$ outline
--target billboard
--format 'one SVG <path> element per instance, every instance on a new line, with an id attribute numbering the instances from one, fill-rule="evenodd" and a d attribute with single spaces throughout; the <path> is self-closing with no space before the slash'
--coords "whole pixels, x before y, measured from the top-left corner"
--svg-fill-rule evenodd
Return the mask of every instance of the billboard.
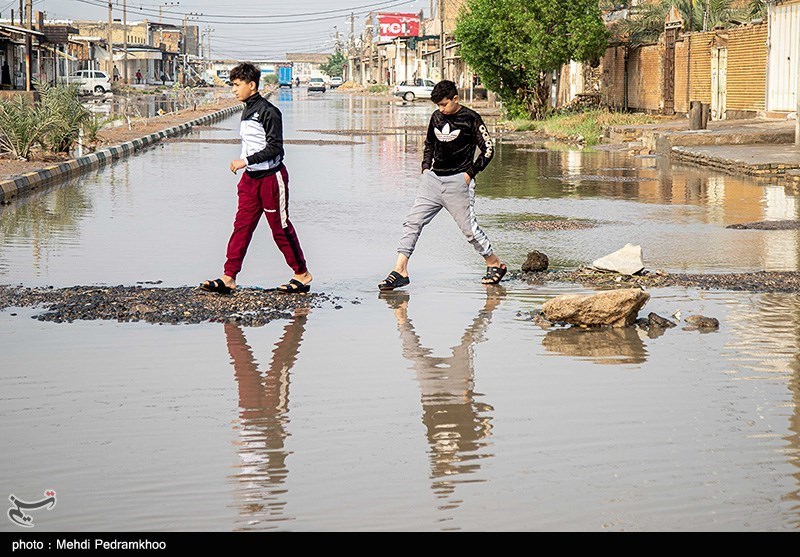
<path id="1" fill-rule="evenodd" d="M 379 41 L 390 41 L 397 38 L 415 37 L 419 35 L 420 27 L 420 21 L 419 14 L 415 13 L 378 13 L 379 37 Z"/>

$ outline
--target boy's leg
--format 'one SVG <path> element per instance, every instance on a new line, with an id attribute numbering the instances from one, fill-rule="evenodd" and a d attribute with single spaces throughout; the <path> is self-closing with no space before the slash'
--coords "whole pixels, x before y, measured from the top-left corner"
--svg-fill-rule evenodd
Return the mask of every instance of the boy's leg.
<path id="1" fill-rule="evenodd" d="M 468 241 L 483 258 L 488 259 L 493 257 L 493 249 L 488 238 L 478 224 L 474 208 L 475 196 L 475 183 L 474 178 L 467 187 L 463 173 L 447 177 L 448 185 L 443 194 L 443 203 L 445 208 L 451 215 Z"/>
<path id="2" fill-rule="evenodd" d="M 439 178 L 428 171 L 422 175 L 421 180 L 414 203 L 403 224 L 403 233 L 397 250 L 398 254 L 397 267 L 402 264 L 403 268 L 412 254 L 423 228 L 436 216 L 443 206 L 441 182 Z"/>
<path id="3" fill-rule="evenodd" d="M 264 213 L 272 231 L 274 241 L 288 264 L 294 272 L 296 280 L 306 284 L 311 280 L 307 268 L 305 258 L 294 228 L 289 218 L 289 176 L 285 166 L 275 174 L 263 178 L 259 181 L 262 195 Z"/>
<path id="4" fill-rule="evenodd" d="M 475 195 L 475 181 L 471 179 L 470 184 L 466 187 L 464 176 L 460 174 L 448 178 L 454 180 L 454 187 L 446 188 L 444 196 L 444 206 L 453 217 L 467 239 L 485 260 L 488 271 L 481 281 L 485 284 L 497 284 L 506 273 L 506 267 L 495 254 L 488 238 L 478 224 L 474 209 Z"/>
<path id="5" fill-rule="evenodd" d="M 238 207 L 234 223 L 234 229 L 229 241 L 227 249 L 227 257 L 224 269 L 224 274 L 234 280 L 242 268 L 242 264 L 254 231 L 258 224 L 262 211 L 262 205 L 258 188 L 258 181 L 254 180 L 244 172 L 237 187 L 238 193 Z"/>
<path id="6" fill-rule="evenodd" d="M 407 265 L 410 257 L 414 250 L 422 229 L 429 223 L 442 208 L 440 179 L 430 172 L 426 172 L 422 176 L 415 200 L 403 224 L 404 231 L 397 250 L 398 254 L 394 268 L 382 282 L 378 284 L 379 290 L 390 290 L 409 284 Z"/>

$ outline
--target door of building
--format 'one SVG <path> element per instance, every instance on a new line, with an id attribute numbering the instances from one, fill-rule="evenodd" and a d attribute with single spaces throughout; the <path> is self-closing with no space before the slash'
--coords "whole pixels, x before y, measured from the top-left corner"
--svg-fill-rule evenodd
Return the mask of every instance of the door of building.
<path id="1" fill-rule="evenodd" d="M 727 48 L 713 47 L 711 53 L 711 120 L 721 120 L 726 118 L 726 92 L 727 70 Z"/>

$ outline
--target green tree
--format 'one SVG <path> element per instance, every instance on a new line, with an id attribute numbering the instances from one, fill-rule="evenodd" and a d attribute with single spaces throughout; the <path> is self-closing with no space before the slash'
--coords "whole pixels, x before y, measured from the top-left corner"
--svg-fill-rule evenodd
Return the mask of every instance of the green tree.
<path id="1" fill-rule="evenodd" d="M 346 58 L 339 50 L 330 55 L 327 61 L 320 66 L 320 70 L 329 76 L 342 76 L 344 68 L 347 62 Z"/>
<path id="2" fill-rule="evenodd" d="M 602 20 L 597 0 L 469 0 L 458 18 L 455 32 L 456 38 L 461 44 L 461 56 L 478 74 L 488 87 L 498 93 L 511 117 L 529 116 L 534 119 L 542 119 L 547 111 L 549 92 L 549 76 L 562 65 L 571 61 L 597 61 L 606 49 L 609 34 Z"/>

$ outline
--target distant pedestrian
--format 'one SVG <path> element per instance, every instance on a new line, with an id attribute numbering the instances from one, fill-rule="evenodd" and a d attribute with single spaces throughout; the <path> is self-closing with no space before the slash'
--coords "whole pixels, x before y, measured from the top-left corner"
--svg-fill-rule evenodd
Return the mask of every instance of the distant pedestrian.
<path id="1" fill-rule="evenodd" d="M 488 238 L 478 225 L 474 209 L 475 195 L 475 176 L 489 164 L 494 154 L 494 146 L 482 118 L 477 112 L 459 104 L 458 93 L 455 82 L 444 80 L 436 84 L 431 93 L 431 100 L 439 107 L 431 116 L 424 145 L 421 180 L 414 203 L 403 225 L 403 235 L 400 239 L 395 267 L 378 286 L 380 290 L 390 290 L 410 284 L 407 266 L 423 227 L 429 223 L 443 207 L 447 209 L 469 242 L 486 261 L 486 273 L 481 280 L 483 284 L 498 284 L 507 272 L 507 268 L 495 254 Z M 480 152 L 476 159 L 476 149 Z"/>
<path id="2" fill-rule="evenodd" d="M 165 85 L 167 78 L 166 74 L 162 71 L 160 77 L 160 78 L 162 82 L 162 86 Z"/>
<path id="3" fill-rule="evenodd" d="M 10 87 L 11 83 L 10 68 L 8 63 L 5 59 L 2 66 L 2 82 L 1 80 L 2 85 Z"/>
<path id="4" fill-rule="evenodd" d="M 295 86 L 298 87 L 300 86 L 300 79 L 298 75 L 295 79 Z"/>
<path id="5" fill-rule="evenodd" d="M 136 76 L 137 84 L 141 84 L 142 78 L 143 77 L 140 69 L 137 69 Z"/>
<path id="6" fill-rule="evenodd" d="M 113 68 L 113 79 L 114 81 L 118 81 L 120 77 L 120 73 L 118 68 L 117 65 L 114 65 Z"/>
<path id="7" fill-rule="evenodd" d="M 238 185 L 238 209 L 235 217 L 232 234 L 228 243 L 224 273 L 220 278 L 205 281 L 199 285 L 199 289 L 222 294 L 231 294 L 236 288 L 236 278 L 241 269 L 251 239 L 263 214 L 271 228 L 274 241 L 295 274 L 288 282 L 277 287 L 277 292 L 288 293 L 304 293 L 309 291 L 312 276 L 308 271 L 306 263 L 296 232 L 289 218 L 288 206 L 289 194 L 289 175 L 284 163 L 282 115 L 279 109 L 258 93 L 261 71 L 251 63 L 241 63 L 231 70 L 229 78 L 232 83 L 234 96 L 245 104 L 241 119 L 240 133 L 242 141 L 241 158 L 231 161 L 229 168 L 235 175 L 238 170 L 245 169 Z"/>

